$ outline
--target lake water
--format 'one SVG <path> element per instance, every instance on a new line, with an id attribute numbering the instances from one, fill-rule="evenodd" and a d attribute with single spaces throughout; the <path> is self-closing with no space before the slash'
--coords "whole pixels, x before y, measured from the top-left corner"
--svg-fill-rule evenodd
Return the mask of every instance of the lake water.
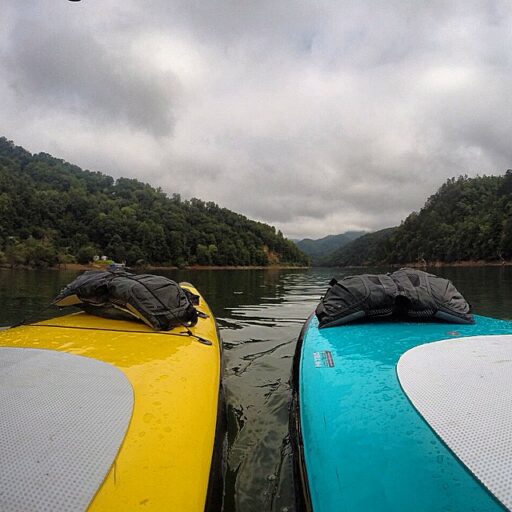
<path id="1" fill-rule="evenodd" d="M 306 270 L 206 270 L 157 272 L 174 280 L 191 282 L 202 292 L 217 317 L 224 344 L 225 365 L 224 380 L 228 410 L 228 445 L 225 473 L 225 512 L 290 512 L 294 510 L 294 503 L 290 446 L 288 436 L 288 412 L 290 396 L 289 378 L 296 341 L 303 323 L 325 291 L 332 276 L 339 278 L 359 271 L 340 269 L 310 269 Z M 77 272 L 59 271 L 13 271 L 1 269 L 0 274 L 0 326 L 8 326 L 26 319 L 34 320 L 54 316 L 57 311 L 47 305 L 60 289 L 73 279 Z M 472 304 L 475 313 L 512 320 L 512 267 L 480 267 L 476 268 L 439 268 L 430 271 L 450 279 Z M 366 270 L 384 272 L 391 269 L 382 268 Z"/>

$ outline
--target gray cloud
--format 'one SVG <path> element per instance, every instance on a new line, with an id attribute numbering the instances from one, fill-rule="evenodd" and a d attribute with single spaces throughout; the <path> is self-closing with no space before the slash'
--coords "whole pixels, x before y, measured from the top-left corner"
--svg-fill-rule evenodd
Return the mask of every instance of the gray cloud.
<path id="1" fill-rule="evenodd" d="M 105 124 L 126 124 L 137 129 L 146 130 L 156 136 L 168 135 L 171 131 L 174 123 L 174 111 L 179 95 L 179 85 L 177 79 L 168 71 L 163 72 L 146 65 L 145 61 L 130 53 L 129 44 L 120 50 L 115 42 L 111 45 L 97 37 L 93 28 L 74 20 L 69 24 L 57 16 L 52 20 L 18 16 L 9 31 L 3 57 L 5 77 L 13 92 L 21 101 L 37 108 L 50 108 Z"/>
<path id="2" fill-rule="evenodd" d="M 150 3 L 83 0 L 79 3 L 7 0 L 7 14 L 0 23 L 0 41 L 4 50 L 0 61 L 0 108 L 6 136 L 34 151 L 48 151 L 80 165 L 118 175 L 136 176 L 168 191 L 215 201 L 248 216 L 274 224 L 290 237 L 319 236 L 351 229 L 377 229 L 398 223 L 411 211 L 418 208 L 449 177 L 460 174 L 499 173 L 511 167 L 512 81 L 512 7 L 505 1 L 366 2 L 230 1 L 191 2 L 183 0 L 155 0 Z"/>

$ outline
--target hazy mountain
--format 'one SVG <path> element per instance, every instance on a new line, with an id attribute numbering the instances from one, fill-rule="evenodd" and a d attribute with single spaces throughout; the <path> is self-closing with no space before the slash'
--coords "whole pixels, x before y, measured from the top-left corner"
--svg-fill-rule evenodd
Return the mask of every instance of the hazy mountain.
<path id="1" fill-rule="evenodd" d="M 323 259 L 335 251 L 348 244 L 366 233 L 365 231 L 350 231 L 336 235 L 329 235 L 319 239 L 311 239 L 307 238 L 299 241 L 293 240 L 301 251 L 311 257 L 313 264 L 317 264 L 322 259 Z"/>

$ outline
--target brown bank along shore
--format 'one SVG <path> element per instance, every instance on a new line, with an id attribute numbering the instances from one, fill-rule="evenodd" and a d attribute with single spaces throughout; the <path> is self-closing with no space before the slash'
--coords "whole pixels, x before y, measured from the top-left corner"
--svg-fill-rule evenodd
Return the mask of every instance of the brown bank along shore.
<path id="1" fill-rule="evenodd" d="M 252 270 L 264 269 L 269 270 L 292 269 L 306 269 L 311 267 L 304 266 L 282 265 L 254 266 L 205 266 L 195 265 L 179 267 L 177 266 L 156 266 L 148 265 L 139 267 L 126 267 L 131 270 L 140 271 L 171 270 Z M 86 270 L 105 270 L 108 266 L 93 265 L 73 263 L 68 263 L 46 267 L 35 267 L 24 265 L 11 266 L 6 264 L 0 265 L 0 268 L 14 270 L 31 270 L 39 268 L 43 268 L 46 270 L 71 270 L 75 271 Z"/>
<path id="2" fill-rule="evenodd" d="M 475 260 L 466 260 L 468 261 L 448 262 L 437 261 L 421 262 L 411 262 L 406 264 L 392 263 L 341 267 L 332 267 L 335 268 L 373 268 L 381 266 L 418 268 L 419 269 L 430 268 L 453 267 L 477 267 L 512 266 L 512 260 L 495 261 Z M 138 267 L 126 267 L 131 270 L 140 271 L 178 270 L 264 270 L 307 269 L 312 267 L 304 266 L 282 265 L 256 266 L 207 266 L 195 265 L 179 267 L 177 266 L 158 266 L 149 265 Z M 87 270 L 103 270 L 107 266 L 92 265 L 73 263 L 69 263 L 46 267 L 38 267 L 51 270 L 70 270 L 74 271 Z M 6 264 L 1 264 L 0 269 L 19 270 L 31 270 L 39 268 L 25 265 L 19 265 L 13 266 Z"/>
<path id="3" fill-rule="evenodd" d="M 421 269 L 430 268 L 453 267 L 489 267 L 512 266 L 512 260 L 495 261 L 475 260 L 465 260 L 467 261 L 447 262 L 438 261 L 418 262 L 411 262 L 402 264 L 398 263 L 387 263 L 340 267 L 333 267 L 336 268 L 348 268 L 346 269 L 355 268 L 373 268 L 383 266 L 401 268 L 405 267 Z"/>
<path id="4" fill-rule="evenodd" d="M 437 267 L 473 267 L 496 266 L 512 266 L 512 260 L 493 261 L 477 260 L 467 260 L 469 261 L 447 262 L 438 261 L 426 262 L 421 262 L 409 263 L 405 265 L 396 265 L 399 266 L 405 266 L 414 268 Z"/>

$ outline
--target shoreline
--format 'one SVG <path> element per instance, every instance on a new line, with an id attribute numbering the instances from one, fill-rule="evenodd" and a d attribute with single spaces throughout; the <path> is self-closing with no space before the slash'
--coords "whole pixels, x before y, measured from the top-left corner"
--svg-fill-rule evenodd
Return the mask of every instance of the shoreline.
<path id="1" fill-rule="evenodd" d="M 141 267 L 126 267 L 136 272 L 166 270 L 258 270 L 286 270 L 290 269 L 303 270 L 317 268 L 363 268 L 382 267 L 386 266 L 399 268 L 406 267 L 419 269 L 430 268 L 459 267 L 473 268 L 486 267 L 501 267 L 512 266 L 512 260 L 496 261 L 474 260 L 464 260 L 466 261 L 448 262 L 437 261 L 421 263 L 417 262 L 403 264 L 395 263 L 380 263 L 368 265 L 358 265 L 336 266 L 329 267 L 323 266 L 305 266 L 283 265 L 253 266 L 237 266 L 229 265 L 225 266 L 203 265 L 193 265 L 181 267 L 175 266 L 153 265 L 149 265 Z M 0 270 L 39 270 L 37 269 L 60 271 L 73 271 L 102 270 L 106 268 L 96 265 L 72 263 L 58 265 L 45 267 L 35 267 L 24 265 L 20 265 L 12 266 L 5 264 L 0 265 Z"/>
<path id="2" fill-rule="evenodd" d="M 512 266 L 512 261 L 496 261 L 474 260 L 465 260 L 467 261 L 450 262 L 446 262 L 438 261 L 422 263 L 410 263 L 403 265 L 395 265 L 398 266 L 404 266 L 414 268 L 430 268 L 453 267 L 491 267 Z"/>
<path id="3" fill-rule="evenodd" d="M 194 265 L 181 267 L 173 266 L 158 266 L 148 265 L 143 267 L 127 267 L 128 269 L 136 271 L 172 270 L 271 270 L 294 269 L 307 269 L 312 267 L 303 266 L 283 265 L 253 266 L 206 266 Z M 71 263 L 53 266 L 43 267 L 35 267 L 24 265 L 11 266 L 6 264 L 0 265 L 0 269 L 9 270 L 43 270 L 66 271 L 106 270 L 107 265 L 105 267 L 94 265 Z"/>
<path id="4" fill-rule="evenodd" d="M 395 268 L 401 268 L 405 267 L 418 269 L 431 268 L 458 267 L 474 268 L 485 267 L 499 267 L 512 266 L 512 260 L 496 261 L 474 260 L 464 260 L 466 261 L 450 262 L 445 262 L 439 261 L 420 263 L 417 262 L 401 264 L 397 263 L 379 263 L 368 265 L 353 265 L 330 267 L 312 267 L 315 268 L 364 268 L 383 267 L 387 266 Z"/>

